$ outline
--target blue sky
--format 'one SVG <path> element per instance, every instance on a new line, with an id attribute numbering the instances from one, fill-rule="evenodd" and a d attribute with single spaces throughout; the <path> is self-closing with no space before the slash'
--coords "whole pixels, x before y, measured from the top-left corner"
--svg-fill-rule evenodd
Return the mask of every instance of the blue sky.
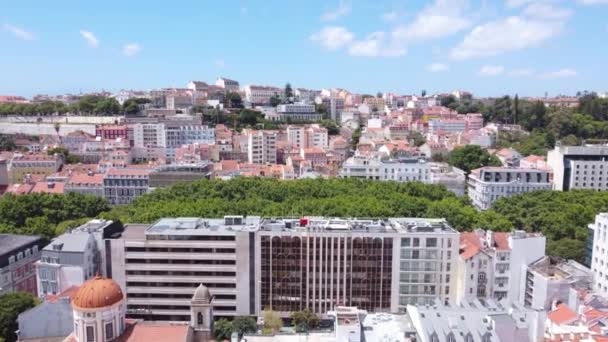
<path id="1" fill-rule="evenodd" d="M 470 0 L 402 1 L 311 0 L 303 2 L 267 0 L 193 1 L 64 1 L 0 0 L 0 94 L 29 96 L 39 93 L 55 94 L 69 92 L 128 89 L 147 89 L 185 85 L 191 79 L 213 81 L 219 76 L 234 78 L 245 84 L 264 84 L 281 86 L 290 81 L 294 86 L 311 88 L 340 87 L 357 92 L 377 92 L 418 93 L 425 88 L 430 93 L 458 89 L 470 90 L 480 97 L 516 93 L 521 95 L 572 94 L 579 90 L 608 91 L 608 0 Z"/>

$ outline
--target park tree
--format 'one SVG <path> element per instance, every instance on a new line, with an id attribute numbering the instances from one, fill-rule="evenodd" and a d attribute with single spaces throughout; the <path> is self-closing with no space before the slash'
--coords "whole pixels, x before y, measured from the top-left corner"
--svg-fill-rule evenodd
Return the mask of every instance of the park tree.
<path id="1" fill-rule="evenodd" d="M 213 334 L 216 340 L 219 341 L 230 340 L 232 335 L 233 327 L 232 322 L 224 318 L 222 318 L 213 323 Z"/>
<path id="2" fill-rule="evenodd" d="M 456 148 L 449 154 L 448 163 L 462 170 L 467 174 L 472 170 L 485 166 L 500 166 L 502 165 L 499 159 L 495 156 L 490 154 L 484 149 L 477 145 L 468 145 Z"/>
<path id="3" fill-rule="evenodd" d="M 312 312 L 307 308 L 301 311 L 293 312 L 291 316 L 292 320 L 292 324 L 293 324 L 297 332 L 305 332 L 309 330 L 309 329 L 313 329 L 317 327 L 319 323 L 319 318 Z"/>
<path id="4" fill-rule="evenodd" d="M 271 333 L 277 333 L 283 326 L 283 322 L 281 318 L 277 312 L 270 310 L 265 310 L 264 312 L 263 310 L 264 327 L 265 331 Z"/>
<path id="5" fill-rule="evenodd" d="M 32 294 L 21 292 L 7 293 L 9 294 L 0 295 L 0 338 L 4 339 L 7 342 L 13 342 L 17 341 L 17 337 L 14 331 L 18 330 L 17 319 L 19 314 L 37 305 L 37 300 Z"/>
<path id="6" fill-rule="evenodd" d="M 256 320 L 252 317 L 246 316 L 240 316 L 235 318 L 232 322 L 232 331 L 237 333 L 241 336 L 246 333 L 255 333 L 257 330 L 257 324 Z"/>
<path id="7" fill-rule="evenodd" d="M 282 102 L 280 97 L 276 94 L 271 97 L 270 98 L 270 105 L 273 107 L 277 107 Z"/>
<path id="8" fill-rule="evenodd" d="M 242 99 L 240 94 L 236 92 L 228 92 L 225 97 L 224 100 L 224 106 L 227 108 L 243 108 L 243 106 Z"/>
<path id="9" fill-rule="evenodd" d="M 410 144 L 415 145 L 413 146 L 419 147 L 425 144 L 426 143 L 426 139 L 421 133 L 416 131 L 412 131 L 408 136 L 408 140 L 410 141 Z"/>

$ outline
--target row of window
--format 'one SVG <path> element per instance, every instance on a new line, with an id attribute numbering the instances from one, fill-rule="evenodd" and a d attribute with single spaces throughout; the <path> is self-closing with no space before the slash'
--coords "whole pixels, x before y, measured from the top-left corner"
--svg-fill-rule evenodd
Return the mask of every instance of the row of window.
<path id="1" fill-rule="evenodd" d="M 19 252 L 15 255 L 10 256 L 9 259 L 9 264 L 15 263 L 15 261 L 21 261 L 25 256 L 25 258 L 29 257 L 33 254 L 36 254 L 38 251 L 38 246 L 33 246 L 31 249 L 29 248 Z"/>

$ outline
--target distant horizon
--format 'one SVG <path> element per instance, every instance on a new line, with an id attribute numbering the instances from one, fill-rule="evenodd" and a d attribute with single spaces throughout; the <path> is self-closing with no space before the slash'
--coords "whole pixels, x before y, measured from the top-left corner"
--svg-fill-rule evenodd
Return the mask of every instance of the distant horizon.
<path id="1" fill-rule="evenodd" d="M 7 2 L 0 17 L 0 63 L 3 67 L 0 94 L 30 97 L 37 94 L 58 94 L 127 89 L 153 89 L 167 87 L 182 87 L 189 79 L 215 80 L 210 75 L 229 75 L 241 83 L 282 86 L 286 83 L 316 89 L 329 86 L 347 89 L 355 93 L 392 92 L 402 94 L 438 93 L 446 89 L 465 89 L 480 97 L 498 97 L 506 94 L 535 97 L 575 94 L 585 90 L 607 91 L 605 63 L 608 58 L 608 0 L 414 0 L 402 3 L 392 1 L 338 0 L 285 3 L 277 1 L 241 0 L 234 2 L 207 3 L 187 0 L 178 6 L 170 3 L 147 5 L 110 0 L 100 3 L 67 0 L 60 3 L 44 2 L 33 4 Z"/>

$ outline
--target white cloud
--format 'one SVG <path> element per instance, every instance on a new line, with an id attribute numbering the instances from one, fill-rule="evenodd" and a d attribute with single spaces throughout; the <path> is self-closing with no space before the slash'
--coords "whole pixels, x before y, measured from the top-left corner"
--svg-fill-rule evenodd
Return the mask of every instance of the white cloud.
<path id="1" fill-rule="evenodd" d="M 541 75 L 542 80 L 543 79 L 548 79 L 565 78 L 574 77 L 578 75 L 578 73 L 576 70 L 568 68 L 558 70 L 554 71 L 545 73 Z"/>
<path id="2" fill-rule="evenodd" d="M 343 27 L 337 26 L 329 26 L 322 29 L 322 30 L 310 36 L 311 40 L 320 44 L 327 49 L 332 50 L 336 50 L 346 46 L 352 42 L 355 36 L 349 31 Z"/>
<path id="3" fill-rule="evenodd" d="M 393 22 L 398 19 L 399 15 L 396 11 L 390 11 L 392 12 L 387 12 L 382 14 L 381 17 L 382 20 L 388 22 Z"/>
<path id="4" fill-rule="evenodd" d="M 343 0 L 340 0 L 338 7 L 334 9 L 327 11 L 321 15 L 321 20 L 324 21 L 334 21 L 344 16 L 348 15 L 351 11 L 351 4 Z"/>
<path id="5" fill-rule="evenodd" d="M 495 55 L 509 51 L 523 49 L 539 45 L 546 40 L 555 36 L 560 32 L 563 26 L 563 22 L 557 21 L 546 21 L 534 20 L 522 17 L 514 16 L 477 26 L 470 32 L 458 46 L 452 49 L 451 53 L 451 57 L 455 59 L 465 59 L 469 58 Z"/>
<path id="6" fill-rule="evenodd" d="M 608 0 L 578 0 L 579 3 L 585 5 L 593 5 L 604 4 L 608 4 Z"/>
<path id="7" fill-rule="evenodd" d="M 449 66 L 445 64 L 441 63 L 434 63 L 427 66 L 427 70 L 431 72 L 440 72 L 447 71 L 449 68 Z"/>
<path id="8" fill-rule="evenodd" d="M 472 22 L 463 14 L 468 2 L 465 0 L 436 0 L 434 3 L 428 6 L 421 11 L 413 22 L 407 25 L 397 27 L 393 32 L 394 38 L 402 41 L 421 40 L 440 38 L 454 34 L 470 26 Z"/>
<path id="9" fill-rule="evenodd" d="M 16 37 L 22 40 L 34 40 L 35 38 L 34 34 L 20 27 L 15 26 L 10 24 L 4 24 L 3 26 L 4 30 L 5 30 L 11 33 Z"/>
<path id="10" fill-rule="evenodd" d="M 572 12 L 570 9 L 557 7 L 547 3 L 536 2 L 538 3 L 533 3 L 526 7 L 526 8 L 523 12 L 524 15 L 534 18 L 545 19 L 565 19 L 571 16 Z"/>
<path id="11" fill-rule="evenodd" d="M 405 55 L 407 51 L 404 47 L 395 45 L 387 41 L 386 34 L 383 32 L 374 32 L 366 37 L 365 39 L 358 41 L 354 41 L 348 50 L 350 55 L 368 57 L 397 57 Z"/>
<path id="12" fill-rule="evenodd" d="M 507 0 L 506 3 L 507 7 L 512 8 L 518 7 L 529 3 L 532 3 L 537 0 Z"/>
<path id="13" fill-rule="evenodd" d="M 80 30 L 80 33 L 90 47 L 94 48 L 98 47 L 99 43 L 98 39 L 96 37 L 92 32 L 83 30 Z"/>
<path id="14" fill-rule="evenodd" d="M 222 59 L 217 59 L 216 61 L 215 59 L 215 63 L 216 67 L 220 68 L 224 68 L 225 66 L 225 61 Z"/>
<path id="15" fill-rule="evenodd" d="M 490 65 L 486 65 L 481 68 L 478 74 L 481 76 L 497 76 L 503 74 L 504 70 L 504 66 Z"/>
<path id="16" fill-rule="evenodd" d="M 136 43 L 130 43 L 123 46 L 123 54 L 126 56 L 133 56 L 137 54 L 141 51 L 142 47 L 140 44 Z"/>
<path id="17" fill-rule="evenodd" d="M 516 69 L 509 72 L 508 75 L 512 77 L 526 77 L 531 76 L 535 73 L 534 72 L 532 69 L 525 68 L 523 69 Z"/>

